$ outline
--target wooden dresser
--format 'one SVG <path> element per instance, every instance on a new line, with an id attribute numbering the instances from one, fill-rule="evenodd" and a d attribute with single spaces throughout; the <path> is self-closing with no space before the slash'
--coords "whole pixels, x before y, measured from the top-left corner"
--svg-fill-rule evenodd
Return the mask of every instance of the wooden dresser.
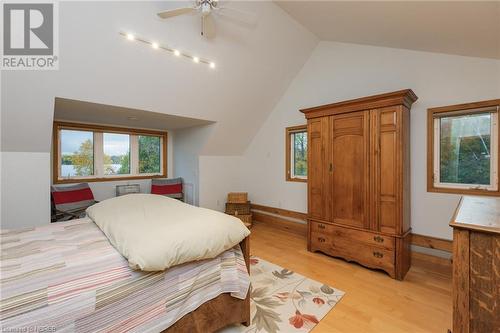
<path id="1" fill-rule="evenodd" d="M 373 96 L 301 110 L 307 119 L 308 125 L 308 250 L 319 251 L 373 268 L 382 269 L 394 278 L 403 279 L 410 266 L 410 143 L 409 138 L 411 105 L 417 98 L 411 89 Z"/>
<path id="2" fill-rule="evenodd" d="M 450 224 L 454 228 L 453 259 L 453 333 L 489 333 L 500 332 L 500 198 L 478 197 L 463 197 Z"/>

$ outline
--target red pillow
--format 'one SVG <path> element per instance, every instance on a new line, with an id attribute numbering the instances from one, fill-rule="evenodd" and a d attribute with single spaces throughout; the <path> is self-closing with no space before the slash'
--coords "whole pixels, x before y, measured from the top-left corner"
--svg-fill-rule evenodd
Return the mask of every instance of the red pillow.
<path id="1" fill-rule="evenodd" d="M 177 194 L 182 193 L 182 183 L 177 183 L 179 184 L 174 184 L 156 185 L 152 184 L 151 189 L 151 194 L 167 195 L 172 194 Z"/>

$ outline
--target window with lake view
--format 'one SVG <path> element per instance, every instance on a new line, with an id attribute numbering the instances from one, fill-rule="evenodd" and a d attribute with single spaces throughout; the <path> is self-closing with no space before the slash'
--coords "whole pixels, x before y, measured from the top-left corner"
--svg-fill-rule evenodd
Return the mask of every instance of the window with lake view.
<path id="1" fill-rule="evenodd" d="M 86 181 L 93 180 L 107 180 L 119 178 L 143 178 L 159 176 L 166 176 L 166 144 L 167 136 L 165 132 L 159 132 L 135 130 L 116 128 L 97 127 L 93 129 L 91 125 L 75 124 L 67 124 L 61 125 L 55 123 L 57 149 L 55 151 L 57 164 L 55 172 L 55 182 L 68 182 L 78 180 Z"/>
<path id="2" fill-rule="evenodd" d="M 61 154 L 61 176 L 66 177 L 82 176 L 82 177 L 94 175 L 94 151 L 93 132 L 89 131 L 67 130 L 60 130 Z"/>
<path id="3" fill-rule="evenodd" d="M 103 133 L 104 161 L 104 175 L 130 174 L 130 136 L 126 134 L 108 133 Z"/>

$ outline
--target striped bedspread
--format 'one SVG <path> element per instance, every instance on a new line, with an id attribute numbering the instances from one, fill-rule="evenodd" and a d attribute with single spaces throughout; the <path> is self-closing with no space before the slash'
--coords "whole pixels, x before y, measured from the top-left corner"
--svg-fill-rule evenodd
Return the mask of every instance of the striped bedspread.
<path id="1" fill-rule="evenodd" d="M 144 272 L 130 270 L 127 261 L 113 248 L 99 228 L 90 219 L 80 219 L 35 228 L 18 230 L 2 230 L 0 236 L 1 243 L 0 278 L 1 287 L 0 314 L 2 332 L 159 332 L 169 327 L 179 319 L 205 302 L 223 293 L 230 293 L 234 297 L 245 299 L 249 286 L 249 278 L 241 250 L 238 246 L 221 254 L 216 258 L 177 266 L 162 272 Z"/>

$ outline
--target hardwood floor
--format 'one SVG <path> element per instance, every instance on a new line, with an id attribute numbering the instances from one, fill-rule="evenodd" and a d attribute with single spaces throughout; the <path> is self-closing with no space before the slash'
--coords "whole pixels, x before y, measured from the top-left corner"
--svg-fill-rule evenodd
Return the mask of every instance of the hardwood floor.
<path id="1" fill-rule="evenodd" d="M 392 279 L 384 272 L 367 269 L 361 266 L 321 254 L 308 252 L 306 248 L 306 239 L 296 234 L 255 221 L 251 237 L 251 254 L 296 272 L 310 278 L 332 286 L 346 292 L 344 298 L 320 322 L 312 332 L 316 333 L 325 332 L 331 333 L 340 332 L 353 333 L 362 332 L 391 333 L 396 332 L 407 333 L 430 332 L 435 333 L 446 332 L 451 326 L 452 312 L 451 289 L 451 271 L 449 266 L 443 266 L 422 260 L 421 256 L 414 258 L 411 268 L 403 282 Z"/>

